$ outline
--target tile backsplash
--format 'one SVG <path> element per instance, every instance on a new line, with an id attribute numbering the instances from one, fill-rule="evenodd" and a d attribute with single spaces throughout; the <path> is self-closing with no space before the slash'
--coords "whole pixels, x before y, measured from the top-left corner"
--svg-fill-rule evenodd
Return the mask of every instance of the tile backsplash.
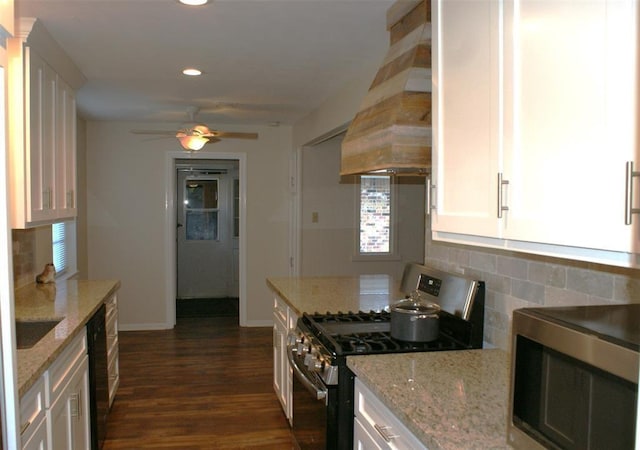
<path id="1" fill-rule="evenodd" d="M 640 303 L 640 270 L 615 267 L 527 254 L 436 242 L 432 241 L 428 232 L 425 253 L 425 264 L 473 276 L 486 282 L 485 322 L 485 341 L 508 351 L 510 346 L 511 319 L 513 310 L 521 307 L 562 306 L 597 304 Z"/>
<path id="2" fill-rule="evenodd" d="M 14 288 L 20 288 L 30 283 L 34 282 L 36 275 L 42 272 L 44 264 L 51 261 L 52 256 L 51 243 L 51 227 L 48 226 L 29 229 L 16 229 L 12 230 L 12 247 L 13 269 Z"/>
<path id="3" fill-rule="evenodd" d="M 25 230 L 12 230 L 13 275 L 15 288 L 21 287 L 32 281 L 35 275 L 35 258 L 36 246 L 35 229 L 29 229 Z"/>

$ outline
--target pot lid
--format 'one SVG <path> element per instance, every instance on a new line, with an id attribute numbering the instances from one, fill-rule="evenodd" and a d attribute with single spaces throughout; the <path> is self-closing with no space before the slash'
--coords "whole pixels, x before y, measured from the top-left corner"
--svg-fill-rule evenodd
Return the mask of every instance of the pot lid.
<path id="1" fill-rule="evenodd" d="M 440 309 L 439 305 L 424 299 L 418 290 L 414 290 L 408 298 L 401 300 L 390 306 L 392 311 L 409 314 L 418 314 L 423 315 L 428 314 L 436 315 L 439 313 Z"/>

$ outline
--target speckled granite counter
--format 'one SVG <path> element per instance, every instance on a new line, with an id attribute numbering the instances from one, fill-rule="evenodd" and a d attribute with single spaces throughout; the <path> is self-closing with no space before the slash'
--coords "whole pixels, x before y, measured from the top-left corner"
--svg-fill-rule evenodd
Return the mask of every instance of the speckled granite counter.
<path id="1" fill-rule="evenodd" d="M 267 285 L 275 292 L 299 315 L 305 312 L 336 312 L 381 310 L 387 306 L 403 297 L 399 290 L 399 282 L 387 275 L 362 275 L 351 277 L 309 277 L 287 278 L 267 278 Z"/>
<path id="2" fill-rule="evenodd" d="M 120 282 L 115 280 L 70 280 L 51 284 L 38 285 L 32 284 L 16 290 L 15 295 L 15 320 L 41 320 L 64 319 L 34 346 L 28 349 L 17 350 L 19 395 L 22 396 L 55 359 L 69 342 L 73 339 L 105 300 L 115 293 L 120 286 Z"/>
<path id="3" fill-rule="evenodd" d="M 431 450 L 511 449 L 506 440 L 506 421 L 508 397 L 509 355 L 501 349 L 474 350 L 347 357 L 348 366 L 405 425 Z"/>

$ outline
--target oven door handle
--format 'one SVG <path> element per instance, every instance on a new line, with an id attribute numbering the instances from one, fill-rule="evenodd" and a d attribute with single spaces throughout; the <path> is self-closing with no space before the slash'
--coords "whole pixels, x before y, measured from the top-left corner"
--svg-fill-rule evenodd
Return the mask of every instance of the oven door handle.
<path id="1" fill-rule="evenodd" d="M 327 398 L 327 392 L 326 388 L 317 385 L 307 378 L 304 372 L 298 365 L 293 355 L 293 350 L 294 346 L 291 345 L 287 345 L 287 356 L 289 364 L 292 368 L 295 375 L 304 386 L 310 392 L 314 395 L 317 400 L 322 400 Z"/>

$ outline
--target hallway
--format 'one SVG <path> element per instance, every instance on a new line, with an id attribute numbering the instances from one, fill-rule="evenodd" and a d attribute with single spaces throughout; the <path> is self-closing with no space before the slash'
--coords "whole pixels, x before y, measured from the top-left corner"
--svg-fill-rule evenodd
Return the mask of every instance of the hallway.
<path id="1" fill-rule="evenodd" d="M 267 449 L 279 450 L 291 448 L 290 430 L 273 389 L 273 349 L 271 328 L 239 328 L 236 317 L 205 317 L 201 318 L 180 318 L 174 330 L 126 332 L 120 332 L 120 387 L 110 414 L 104 450 L 165 449 Z"/>

